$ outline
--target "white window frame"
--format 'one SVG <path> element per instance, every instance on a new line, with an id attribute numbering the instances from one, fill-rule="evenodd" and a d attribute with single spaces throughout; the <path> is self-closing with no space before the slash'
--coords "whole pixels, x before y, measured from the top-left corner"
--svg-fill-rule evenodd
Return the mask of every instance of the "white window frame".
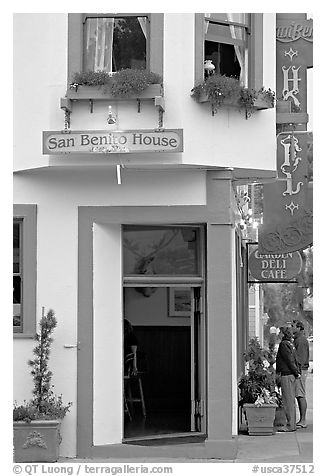
<path id="1" fill-rule="evenodd" d="M 99 20 L 112 19 L 114 23 L 114 19 L 123 19 L 128 17 L 135 18 L 146 18 L 146 34 L 144 33 L 145 37 L 146 47 L 145 46 L 146 67 L 149 71 L 149 25 L 150 23 L 148 14 L 142 14 L 144 13 L 136 14 L 128 14 L 123 13 L 117 14 L 109 13 L 105 14 L 84 14 L 83 25 L 84 30 L 83 39 L 83 63 L 84 61 L 83 70 L 89 69 L 85 66 L 86 58 L 87 28 L 87 20 L 93 20 L 91 19 Z M 110 69 L 104 64 L 94 70 L 99 70 L 106 71 L 110 73 L 115 73 L 112 71 L 112 63 Z M 107 42 L 108 39 L 105 36 L 100 39 Z M 104 55 L 104 44 L 100 51 L 103 52 L 103 57 Z M 112 50 L 112 57 L 113 55 L 113 42 L 111 46 Z M 113 40 L 113 29 L 112 32 L 112 42 Z M 139 23 L 139 27 L 142 28 L 140 22 Z M 104 62 L 104 57 L 103 58 L 103 64 Z"/>
<path id="2" fill-rule="evenodd" d="M 99 14 L 97 13 L 68 13 L 68 76 L 67 81 L 68 87 L 71 82 L 75 73 L 83 71 L 84 59 L 83 60 L 84 44 L 84 33 L 83 25 L 86 17 L 103 15 L 102 17 L 115 15 L 108 13 Z M 147 47 L 146 59 L 147 63 L 147 69 L 152 72 L 163 76 L 163 37 L 164 13 L 140 13 L 131 13 L 116 14 L 118 16 L 147 16 L 149 20 Z"/>
<path id="3" fill-rule="evenodd" d="M 248 87 L 253 89 L 258 90 L 263 86 L 263 13 L 250 13 L 249 16 L 247 28 L 248 38 Z M 195 13 L 195 62 L 194 81 L 196 85 L 204 80 L 204 53 L 205 31 L 205 13 Z"/>
<path id="4" fill-rule="evenodd" d="M 243 63 L 241 68 L 243 76 L 242 82 L 240 73 L 240 81 L 244 87 L 248 87 L 248 38 L 250 34 L 250 14 L 245 14 L 245 22 L 241 23 L 229 20 L 223 20 L 213 16 L 210 16 L 215 14 L 213 13 L 211 14 L 205 14 L 204 20 L 205 24 L 205 37 L 204 42 L 208 41 L 221 44 L 225 44 L 232 45 L 236 48 L 237 47 L 244 47 L 244 52 Z M 213 25 L 217 25 L 227 27 L 230 31 L 231 37 L 227 36 L 215 34 L 209 34 L 209 24 Z M 243 40 L 235 38 L 235 31 L 240 28 L 244 33 L 244 38 Z M 225 14 L 227 16 L 233 14 Z M 240 60 L 239 62 L 241 67 Z"/>
<path id="5" fill-rule="evenodd" d="M 21 223 L 20 236 L 20 249 L 21 271 L 22 286 L 21 297 L 21 324 L 18 329 L 13 328 L 13 334 L 15 338 L 22 337 L 34 337 L 36 330 L 36 277 L 37 273 L 36 264 L 36 250 L 37 252 L 36 237 L 37 232 L 36 223 L 36 219 L 37 209 L 36 205 L 18 204 L 14 206 L 13 217 L 14 221 Z"/>

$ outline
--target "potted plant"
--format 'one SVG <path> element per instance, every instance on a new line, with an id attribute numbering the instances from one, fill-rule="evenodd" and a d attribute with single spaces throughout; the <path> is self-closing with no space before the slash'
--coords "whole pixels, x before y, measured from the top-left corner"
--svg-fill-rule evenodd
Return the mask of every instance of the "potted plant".
<path id="1" fill-rule="evenodd" d="M 162 79 L 160 75 L 146 70 L 130 69 L 126 69 L 113 73 L 109 73 L 105 71 L 94 71 L 76 72 L 67 92 L 68 99 L 110 99 L 153 98 L 162 94 Z"/>
<path id="2" fill-rule="evenodd" d="M 209 76 L 203 81 L 196 85 L 191 91 L 192 97 L 199 102 L 210 102 L 213 117 L 222 106 L 229 106 L 238 107 L 240 111 L 244 110 L 246 119 L 250 117 L 255 110 L 261 109 L 265 109 L 274 107 L 275 97 L 275 93 L 270 89 L 261 88 L 259 91 L 243 87 L 240 83 L 238 79 L 215 73 Z"/>
<path id="3" fill-rule="evenodd" d="M 64 404 L 61 395 L 56 395 L 51 384 L 52 372 L 49 370 L 48 365 L 51 344 L 53 340 L 51 336 L 57 324 L 53 310 L 49 310 L 45 316 L 44 311 L 40 322 L 40 331 L 35 335 L 36 344 L 33 351 L 34 358 L 28 361 L 34 381 L 33 396 L 31 400 L 20 405 L 15 402 L 13 411 L 14 429 L 14 440 L 15 462 L 54 462 L 58 460 L 59 454 L 59 445 L 61 441 L 60 430 L 61 421 L 69 410 L 72 403 Z"/>
<path id="4" fill-rule="evenodd" d="M 257 337 L 255 337 L 250 340 L 247 350 L 244 354 L 245 364 L 245 370 L 239 381 L 238 386 L 240 390 L 240 405 L 244 410 L 248 426 L 249 435 L 272 435 L 274 432 L 275 409 L 279 406 L 281 398 L 276 385 L 276 374 L 273 366 L 274 360 L 270 352 L 262 348 Z"/>

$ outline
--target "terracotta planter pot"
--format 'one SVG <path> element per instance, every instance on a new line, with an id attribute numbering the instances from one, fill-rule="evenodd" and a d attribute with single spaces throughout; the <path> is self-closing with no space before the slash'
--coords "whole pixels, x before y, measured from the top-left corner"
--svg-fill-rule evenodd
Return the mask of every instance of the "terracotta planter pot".
<path id="1" fill-rule="evenodd" d="M 264 404 L 259 407 L 252 404 L 244 404 L 243 408 L 245 412 L 248 426 L 248 431 L 249 435 L 258 436 L 269 436 L 274 434 L 274 426 L 275 412 L 278 405 L 270 404 Z"/>
<path id="2" fill-rule="evenodd" d="M 59 457 L 59 453 L 60 435 L 59 431 L 61 422 L 57 420 L 35 420 L 29 423 L 19 421 L 14 423 L 14 458 L 16 463 L 27 462 L 56 462 Z"/>

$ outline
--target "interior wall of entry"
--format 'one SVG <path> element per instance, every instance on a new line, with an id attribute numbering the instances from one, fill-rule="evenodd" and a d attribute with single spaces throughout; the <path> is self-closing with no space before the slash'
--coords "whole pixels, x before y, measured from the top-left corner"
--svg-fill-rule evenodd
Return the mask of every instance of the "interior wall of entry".
<path id="1" fill-rule="evenodd" d="M 121 442 L 123 436 L 122 403 L 123 399 L 122 388 L 122 312 L 123 307 L 122 302 L 121 249 L 121 225 L 108 225 L 93 223 L 93 301 L 94 323 L 93 346 L 93 374 L 94 378 L 93 395 L 93 445 L 99 445 L 112 444 Z"/>
<path id="2" fill-rule="evenodd" d="M 170 289 L 167 287 L 157 287 L 151 296 L 146 299 L 136 288 L 126 287 L 124 290 L 124 302 L 125 306 L 124 310 L 126 316 L 132 316 L 132 324 L 136 326 L 166 326 L 170 327 L 177 326 L 189 326 L 189 317 L 184 317 L 178 316 L 174 318 L 169 313 L 169 297 Z"/>

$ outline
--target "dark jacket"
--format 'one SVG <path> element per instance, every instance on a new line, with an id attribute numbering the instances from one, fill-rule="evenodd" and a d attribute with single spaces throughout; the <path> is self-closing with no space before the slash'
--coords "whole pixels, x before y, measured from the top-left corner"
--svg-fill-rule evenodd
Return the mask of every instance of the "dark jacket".
<path id="1" fill-rule="evenodd" d="M 309 369 L 309 343 L 306 337 L 302 334 L 298 334 L 294 339 L 294 344 L 296 351 L 297 360 L 299 364 L 300 369 L 305 370 Z"/>
<path id="2" fill-rule="evenodd" d="M 298 378 L 299 373 L 299 369 L 298 364 L 296 358 L 294 345 L 290 341 L 283 338 L 279 345 L 279 346 L 276 358 L 276 373 L 283 375 L 293 375 Z"/>

